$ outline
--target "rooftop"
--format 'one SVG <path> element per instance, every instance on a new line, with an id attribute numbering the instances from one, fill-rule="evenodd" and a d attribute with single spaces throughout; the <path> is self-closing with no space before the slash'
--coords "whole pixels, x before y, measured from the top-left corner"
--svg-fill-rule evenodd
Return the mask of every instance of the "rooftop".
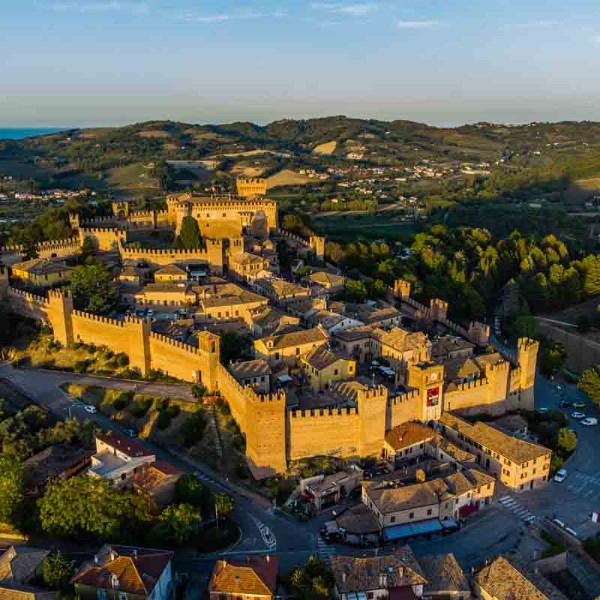
<path id="1" fill-rule="evenodd" d="M 104 545 L 97 554 L 93 562 L 84 564 L 72 579 L 72 583 L 103 589 L 117 589 L 121 592 L 141 596 L 146 596 L 150 595 L 165 569 L 173 557 L 173 552 L 163 550 L 131 547 L 127 546 L 116 546 Z"/>
<path id="2" fill-rule="evenodd" d="M 264 359 L 258 359 L 254 360 L 244 361 L 230 364 L 228 369 L 236 379 L 242 379 L 252 377 L 267 375 L 271 375 L 271 370 L 269 365 Z"/>
<path id="3" fill-rule="evenodd" d="M 34 577 L 36 571 L 46 557 L 50 554 L 49 550 L 36 548 L 23 545 L 9 547 L 0 557 L 0 581 L 3 583 L 10 581 L 17 583 L 25 583 Z"/>
<path id="4" fill-rule="evenodd" d="M 218 560 L 213 570 L 209 585 L 209 591 L 230 594 L 238 594 L 262 596 L 275 594 L 279 565 L 278 557 L 269 555 L 263 556 L 254 555 L 239 559 Z"/>
<path id="5" fill-rule="evenodd" d="M 96 436 L 99 440 L 112 447 L 118 450 L 124 454 L 131 457 L 145 457 L 154 456 L 154 453 L 138 440 L 129 438 L 121 434 L 112 432 L 113 433 L 103 433 Z"/>
<path id="6" fill-rule="evenodd" d="M 343 358 L 337 356 L 326 347 L 326 345 L 322 345 L 311 349 L 304 358 L 304 362 L 318 371 L 322 370 L 332 365 Z"/>
<path id="7" fill-rule="evenodd" d="M 24 271 L 34 275 L 46 275 L 65 272 L 71 270 L 65 263 L 54 260 L 37 258 L 14 264 L 11 267 L 13 271 Z"/>
<path id="8" fill-rule="evenodd" d="M 547 580 L 543 576 L 535 574 L 523 565 L 513 563 L 501 555 L 491 563 L 479 571 L 474 577 L 474 582 L 491 597 L 500 600 L 566 600 L 566 597 Z"/>
<path id="9" fill-rule="evenodd" d="M 518 464 L 524 463 L 551 454 L 550 450 L 543 446 L 513 437 L 483 422 L 478 422 L 473 425 L 449 412 L 444 412 L 439 420 L 440 424 L 461 433 L 473 441 Z"/>
<path id="10" fill-rule="evenodd" d="M 441 594 L 445 593 L 456 594 L 460 592 L 470 592 L 470 587 L 467 579 L 462 569 L 453 554 L 423 556 L 419 558 L 419 563 L 428 581 L 424 589 L 425 595 L 434 593 Z"/>
<path id="11" fill-rule="evenodd" d="M 421 348 L 428 345 L 429 341 L 425 333 L 421 332 L 410 332 L 394 326 L 389 332 L 383 332 L 379 333 L 379 337 L 381 344 L 385 345 L 400 351 L 407 351 L 418 348 Z"/>
<path id="12" fill-rule="evenodd" d="M 385 588 L 389 589 L 407 587 L 427 583 L 420 566 L 411 550 L 407 545 L 396 550 L 393 554 L 369 558 L 360 558 L 348 556 L 335 555 L 331 556 L 330 562 L 336 586 L 340 593 L 359 593 Z"/>
<path id="13" fill-rule="evenodd" d="M 329 339 L 327 334 L 320 326 L 315 328 L 266 337 L 258 341 L 264 343 L 266 347 L 273 350 L 312 343 L 326 342 Z"/>
<path id="14" fill-rule="evenodd" d="M 392 447 L 394 451 L 398 451 L 416 444 L 422 443 L 433 438 L 437 435 L 435 431 L 429 427 L 418 422 L 407 422 L 395 427 L 388 432 L 385 437 L 385 442 Z"/>

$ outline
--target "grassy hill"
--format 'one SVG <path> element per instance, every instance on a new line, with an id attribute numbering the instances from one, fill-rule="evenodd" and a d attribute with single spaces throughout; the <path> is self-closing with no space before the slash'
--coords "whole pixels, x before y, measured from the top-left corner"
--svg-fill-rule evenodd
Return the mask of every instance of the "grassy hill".
<path id="1" fill-rule="evenodd" d="M 509 126 L 484 123 L 453 128 L 440 128 L 408 121 L 383 121 L 336 116 L 307 120 L 279 120 L 263 126 L 245 122 L 217 125 L 198 125 L 168 121 L 154 121 L 113 128 L 79 129 L 21 140 L 0 140 L 0 174 L 36 180 L 43 186 L 88 187 L 98 191 L 126 195 L 156 195 L 160 188 L 152 167 L 162 161 L 200 163 L 211 166 L 212 172 L 231 177 L 243 173 L 271 176 L 282 171 L 297 171 L 303 167 L 319 169 L 347 165 L 350 158 L 365 166 L 410 166 L 423 160 L 446 161 L 492 162 L 498 160 L 506 149 L 518 157 L 517 166 L 545 169 L 561 168 L 573 173 L 573 180 L 600 177 L 600 124 L 588 122 L 538 123 L 520 126 Z M 211 173 L 195 176 L 192 167 L 179 176 L 184 186 L 209 180 Z"/>

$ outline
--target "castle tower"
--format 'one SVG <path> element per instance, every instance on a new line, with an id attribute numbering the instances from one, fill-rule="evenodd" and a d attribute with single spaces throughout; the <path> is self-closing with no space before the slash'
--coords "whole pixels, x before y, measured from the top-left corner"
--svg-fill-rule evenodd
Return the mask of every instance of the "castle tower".
<path id="1" fill-rule="evenodd" d="M 439 419 L 441 415 L 443 402 L 444 369 L 443 365 L 432 363 L 418 363 L 408 365 L 408 379 L 407 383 L 409 387 L 415 388 L 419 391 L 420 399 L 420 414 L 415 415 L 414 418 L 426 422 Z"/>
<path id="2" fill-rule="evenodd" d="M 393 286 L 393 292 L 395 297 L 404 300 L 410 297 L 411 291 L 411 284 L 409 281 L 402 279 L 395 279 Z"/>
<path id="3" fill-rule="evenodd" d="M 151 370 L 150 348 L 150 343 L 151 323 L 150 319 L 141 319 L 134 317 L 125 317 L 125 333 L 129 342 L 129 349 L 128 354 L 131 367 L 139 370 L 143 376 Z"/>
<path id="4" fill-rule="evenodd" d="M 309 237 L 309 244 L 311 248 L 315 253 L 316 257 L 320 260 L 323 261 L 325 257 L 325 237 L 313 235 Z"/>
<path id="5" fill-rule="evenodd" d="M 258 395 L 250 389 L 246 389 L 248 400 L 246 423 L 246 457 L 255 477 L 262 478 L 285 472 L 287 465 L 286 431 L 287 427 L 286 418 L 286 394 L 281 390 L 276 394 Z"/>
<path id="6" fill-rule="evenodd" d="M 209 265 L 211 269 L 215 274 L 220 275 L 223 273 L 224 259 L 224 247 L 223 240 L 219 239 L 205 239 L 207 259 Z"/>
<path id="7" fill-rule="evenodd" d="M 487 346 L 489 341 L 490 335 L 490 326 L 478 321 L 472 321 L 469 325 L 467 336 L 470 341 L 481 347 Z"/>
<path id="8" fill-rule="evenodd" d="M 438 298 L 430 299 L 430 316 L 433 321 L 443 321 L 447 320 L 448 303 Z"/>
<path id="9" fill-rule="evenodd" d="M 65 293 L 59 290 L 50 290 L 48 296 L 47 317 L 53 330 L 55 340 L 62 345 L 66 347 L 74 343 L 73 324 L 72 318 L 73 308 L 73 300 L 69 292 Z"/>
<path id="10" fill-rule="evenodd" d="M 195 378 L 197 382 L 201 384 L 210 391 L 215 391 L 217 388 L 218 369 L 220 364 L 220 337 L 208 331 L 203 331 L 198 334 L 198 346 L 202 354 L 198 372 Z"/>
<path id="11" fill-rule="evenodd" d="M 112 203 L 112 211 L 114 216 L 119 219 L 123 220 L 130 216 L 130 206 L 129 202 L 125 201 L 116 201 Z"/>
<path id="12" fill-rule="evenodd" d="M 81 225 L 79 213 L 69 213 L 69 222 L 72 229 L 76 231 L 79 231 Z"/>
<path id="13" fill-rule="evenodd" d="M 238 178 L 236 181 L 236 187 L 238 196 L 242 198 L 246 198 L 260 196 L 266 196 L 268 185 L 267 179 L 261 178 Z"/>
<path id="14" fill-rule="evenodd" d="M 361 456 L 380 456 L 383 449 L 383 445 L 385 434 L 387 413 L 388 389 L 384 386 L 379 386 L 375 388 L 368 388 L 357 391 L 357 400 L 360 428 L 359 451 Z"/>
<path id="15" fill-rule="evenodd" d="M 520 384 L 521 408 L 528 409 L 532 409 L 534 405 L 534 389 L 538 350 L 539 352 L 539 342 L 528 338 L 519 338 L 517 348 L 517 360 L 520 370 Z"/>
<path id="16" fill-rule="evenodd" d="M 500 414 L 506 410 L 506 400 L 509 396 L 510 382 L 510 363 L 504 359 L 494 364 L 490 364 L 485 367 L 485 376 L 488 381 L 486 401 L 488 412 Z"/>

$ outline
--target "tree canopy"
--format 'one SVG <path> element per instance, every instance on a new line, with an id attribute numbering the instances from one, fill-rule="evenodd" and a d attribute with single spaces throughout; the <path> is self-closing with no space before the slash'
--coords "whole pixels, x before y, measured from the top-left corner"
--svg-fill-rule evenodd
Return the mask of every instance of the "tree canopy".
<path id="1" fill-rule="evenodd" d="M 94 262 L 91 264 L 81 265 L 73 269 L 71 274 L 70 287 L 73 297 L 74 304 L 78 309 L 97 314 L 105 314 L 114 308 L 117 300 L 117 293 L 112 283 L 110 274 L 107 268 L 100 263 Z"/>
<path id="2" fill-rule="evenodd" d="M 189 216 L 185 216 L 182 221 L 180 232 L 175 241 L 175 248 L 180 249 L 197 249 L 202 247 L 202 239 L 198 223 L 194 217 Z"/>

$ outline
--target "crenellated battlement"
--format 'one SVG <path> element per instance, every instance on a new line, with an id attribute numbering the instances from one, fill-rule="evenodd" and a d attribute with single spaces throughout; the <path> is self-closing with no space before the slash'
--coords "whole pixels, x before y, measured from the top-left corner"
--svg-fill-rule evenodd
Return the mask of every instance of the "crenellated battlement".
<path id="1" fill-rule="evenodd" d="M 305 410 L 294 409 L 289 411 L 290 417 L 293 419 L 304 419 L 338 417 L 342 416 L 345 417 L 357 417 L 359 413 L 358 409 L 355 407 L 328 407 L 326 408 L 320 408 Z"/>
<path id="2" fill-rule="evenodd" d="M 206 354 L 202 350 L 196 347 L 162 334 L 151 332 L 150 334 L 150 338 L 161 342 L 189 353 L 198 356 L 203 356 Z"/>
<path id="3" fill-rule="evenodd" d="M 84 235 L 87 234 L 103 234 L 108 232 L 112 232 L 116 235 L 121 235 L 123 236 L 127 234 L 121 229 L 113 224 L 112 226 L 102 227 L 95 227 L 97 226 L 92 227 L 82 226 L 81 231 Z"/>
<path id="4" fill-rule="evenodd" d="M 265 394 L 261 393 L 257 393 L 254 389 L 250 387 L 243 388 L 244 389 L 249 400 L 254 403 L 283 403 L 285 406 L 286 399 L 286 395 L 283 390 L 279 390 L 275 393 Z"/>
<path id="5" fill-rule="evenodd" d="M 104 216 L 102 217 L 94 217 L 81 222 L 81 227 L 86 228 L 90 226 L 94 226 L 100 224 L 110 223 L 115 225 L 115 216 Z"/>
<path id="6" fill-rule="evenodd" d="M 11 287 L 8 287 L 8 293 L 22 298 L 28 301 L 28 302 L 35 303 L 41 306 L 48 306 L 48 298 L 31 293 L 26 291 Z"/>
<path id="7" fill-rule="evenodd" d="M 417 388 L 406 392 L 393 398 L 389 399 L 389 405 L 393 407 L 394 406 L 399 405 L 405 402 L 412 401 L 416 399 L 420 399 L 420 392 Z"/>
<path id="8" fill-rule="evenodd" d="M 489 385 L 489 379 L 485 377 L 479 378 L 468 382 L 456 384 L 456 391 L 464 391 L 482 387 Z"/>
<path id="9" fill-rule="evenodd" d="M 135 248 L 122 245 L 122 251 L 127 257 L 136 256 L 134 257 L 173 256 L 180 258 L 187 258 L 206 257 L 206 249 L 176 249 L 154 248 Z M 222 246 L 222 241 L 220 240 L 206 240 L 207 244 L 210 241 L 212 246 Z"/>
<path id="10" fill-rule="evenodd" d="M 122 328 L 126 327 L 125 326 L 125 321 L 123 321 L 100 315 L 97 315 L 78 310 L 72 310 L 73 317 L 77 317 L 86 320 L 104 324 Z"/>

